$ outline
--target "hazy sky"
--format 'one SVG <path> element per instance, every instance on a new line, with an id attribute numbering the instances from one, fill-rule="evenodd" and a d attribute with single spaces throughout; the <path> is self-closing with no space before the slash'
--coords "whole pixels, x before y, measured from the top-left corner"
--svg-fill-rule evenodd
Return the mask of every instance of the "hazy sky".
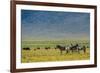
<path id="1" fill-rule="evenodd" d="M 90 14 L 88 13 L 71 12 L 64 12 L 56 11 L 58 12 L 54 11 L 46 11 L 30 10 L 21 10 L 21 20 L 22 36 L 22 40 L 39 40 L 46 39 L 44 40 L 56 39 L 54 40 L 59 39 L 57 40 L 62 39 L 75 39 L 80 38 L 80 39 L 84 38 L 89 39 L 90 35 Z"/>

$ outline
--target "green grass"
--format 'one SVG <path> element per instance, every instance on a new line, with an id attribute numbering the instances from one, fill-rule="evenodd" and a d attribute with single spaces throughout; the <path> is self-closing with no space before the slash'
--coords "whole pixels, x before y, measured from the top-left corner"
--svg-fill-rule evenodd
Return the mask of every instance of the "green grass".
<path id="1" fill-rule="evenodd" d="M 71 60 L 69 61 L 74 60 L 86 60 L 90 58 L 90 55 L 89 50 L 88 48 L 86 53 L 84 53 L 81 51 L 80 53 L 76 52 L 72 53 L 71 52 L 67 54 L 66 54 L 64 50 L 62 56 L 59 50 L 52 49 L 48 50 L 43 49 L 39 50 L 35 50 L 37 51 L 32 50 L 28 51 L 24 50 L 22 50 L 22 61 L 23 63 L 30 62 L 39 62 L 52 61 L 67 61 Z"/>
<path id="2" fill-rule="evenodd" d="M 84 53 L 81 51 L 80 53 L 76 52 L 72 53 L 71 52 L 67 54 L 66 53 L 64 50 L 62 56 L 60 52 L 58 49 L 54 49 L 56 45 L 60 44 L 63 45 L 70 45 L 70 43 L 76 44 L 77 43 L 81 44 L 79 45 L 81 46 L 86 45 L 84 46 L 89 46 L 89 41 L 85 40 L 79 41 L 81 40 L 76 41 L 72 40 L 74 41 L 70 40 L 72 41 L 23 41 L 22 44 L 22 48 L 25 47 L 29 47 L 32 49 L 30 50 L 22 50 L 22 55 L 21 59 L 22 63 L 38 62 L 42 62 L 53 61 L 64 61 L 79 60 L 85 60 L 90 59 L 90 50 L 91 49 L 87 48 L 87 52 L 85 53 Z M 47 50 L 43 49 L 46 47 L 50 47 L 52 49 Z M 38 47 L 42 48 L 39 50 L 34 50 Z"/>

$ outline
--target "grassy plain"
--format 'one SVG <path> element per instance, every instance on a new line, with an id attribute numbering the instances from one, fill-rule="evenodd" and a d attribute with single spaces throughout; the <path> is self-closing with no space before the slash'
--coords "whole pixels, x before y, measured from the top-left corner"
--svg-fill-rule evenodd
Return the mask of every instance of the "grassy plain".
<path id="1" fill-rule="evenodd" d="M 71 40 L 63 40 L 65 41 L 61 40 L 59 41 L 22 41 L 22 49 L 24 47 L 28 47 L 32 50 L 22 50 L 21 62 L 24 63 L 36 62 L 40 62 L 55 61 L 64 61 L 79 60 L 85 60 L 90 59 L 90 55 L 89 42 L 88 40 L 76 40 L 78 41 L 74 40 L 69 41 Z M 58 49 L 54 49 L 56 45 L 60 44 L 61 45 L 67 46 L 71 44 L 71 43 L 74 44 L 78 43 L 80 46 L 84 46 L 83 45 L 87 46 L 87 50 L 86 53 L 84 53 L 81 51 L 80 53 L 76 52 L 72 53 L 70 51 L 67 55 L 65 51 L 64 50 L 62 55 L 61 55 L 59 50 Z M 43 49 L 46 47 L 50 47 L 52 49 L 47 50 Z M 39 46 L 40 49 L 39 50 L 37 49 Z"/>

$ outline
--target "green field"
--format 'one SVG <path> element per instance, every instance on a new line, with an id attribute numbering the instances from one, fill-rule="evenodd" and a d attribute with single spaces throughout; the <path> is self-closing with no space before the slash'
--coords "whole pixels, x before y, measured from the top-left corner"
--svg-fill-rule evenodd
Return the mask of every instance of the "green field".
<path id="1" fill-rule="evenodd" d="M 22 54 L 21 61 L 23 63 L 38 62 L 54 61 L 68 61 L 71 60 L 69 61 L 74 60 L 86 60 L 90 58 L 90 51 L 89 46 L 90 44 L 88 40 L 76 40 L 78 41 L 74 40 L 66 40 L 62 41 L 64 40 L 61 40 L 57 41 L 22 41 L 22 48 L 27 47 L 28 47 L 32 50 L 22 50 Z M 81 47 L 82 46 L 85 45 L 87 48 L 86 53 L 83 53 L 81 50 L 80 53 L 76 52 L 72 53 L 73 52 L 69 52 L 67 55 L 65 51 L 64 50 L 62 56 L 59 49 L 55 49 L 55 46 L 59 44 L 60 45 L 62 45 L 67 46 L 71 44 L 71 43 L 74 44 L 78 43 Z M 47 50 L 43 49 L 46 47 L 50 47 L 52 49 Z M 37 49 L 39 46 L 40 49 L 39 50 Z"/>

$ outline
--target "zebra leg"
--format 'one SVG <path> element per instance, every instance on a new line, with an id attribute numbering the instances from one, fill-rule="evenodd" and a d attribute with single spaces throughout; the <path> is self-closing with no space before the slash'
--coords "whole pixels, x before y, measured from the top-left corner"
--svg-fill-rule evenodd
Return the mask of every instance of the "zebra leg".
<path id="1" fill-rule="evenodd" d="M 78 49 L 78 53 L 80 54 L 80 49 Z"/>
<path id="2" fill-rule="evenodd" d="M 72 54 L 74 52 L 72 49 Z"/>
<path id="3" fill-rule="evenodd" d="M 80 49 L 78 49 L 78 53 L 80 54 Z"/>
<path id="4" fill-rule="evenodd" d="M 62 56 L 62 49 L 60 52 Z"/>
<path id="5" fill-rule="evenodd" d="M 66 54 L 70 51 L 66 50 Z"/>
<path id="6" fill-rule="evenodd" d="M 85 48 L 83 49 L 84 53 L 86 53 L 86 49 Z"/>

